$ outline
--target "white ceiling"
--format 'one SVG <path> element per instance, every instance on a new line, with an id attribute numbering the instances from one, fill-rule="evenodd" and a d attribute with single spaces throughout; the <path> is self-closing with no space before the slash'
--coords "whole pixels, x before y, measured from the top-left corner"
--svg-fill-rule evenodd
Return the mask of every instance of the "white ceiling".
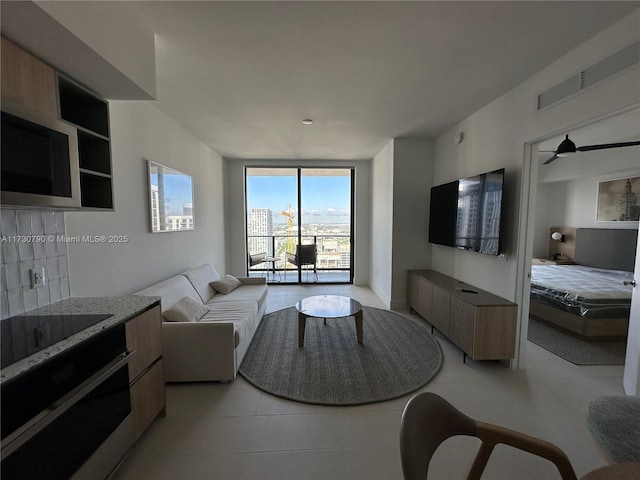
<path id="1" fill-rule="evenodd" d="M 142 1 L 133 3 L 156 35 L 157 95 L 158 107 L 221 154 L 229 157 L 295 159 L 364 159 L 373 157 L 392 137 L 434 136 L 449 128 L 639 6 L 637 2 L 483 2 L 399 2 L 329 1 L 188 2 Z M 304 118 L 312 118 L 313 126 L 301 125 Z"/>
<path id="2" fill-rule="evenodd" d="M 640 5 L 636 2 L 222 2 L 141 2 L 134 3 L 156 35 L 157 89 L 159 107 L 224 156 L 247 158 L 363 159 L 373 157 L 391 138 L 407 136 L 435 136 L 473 113 Z M 313 126 L 301 125 L 304 118 L 314 119 Z"/>

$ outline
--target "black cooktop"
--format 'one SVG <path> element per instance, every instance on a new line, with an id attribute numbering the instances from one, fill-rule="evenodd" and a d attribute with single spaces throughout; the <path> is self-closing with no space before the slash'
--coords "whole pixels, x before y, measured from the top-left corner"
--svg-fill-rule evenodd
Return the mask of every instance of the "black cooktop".
<path id="1" fill-rule="evenodd" d="M 46 348 L 110 317 L 112 314 L 68 314 L 66 315 L 21 315 L 8 318 L 0 321 L 1 356 L 0 361 L 0 368 L 3 368 Z"/>

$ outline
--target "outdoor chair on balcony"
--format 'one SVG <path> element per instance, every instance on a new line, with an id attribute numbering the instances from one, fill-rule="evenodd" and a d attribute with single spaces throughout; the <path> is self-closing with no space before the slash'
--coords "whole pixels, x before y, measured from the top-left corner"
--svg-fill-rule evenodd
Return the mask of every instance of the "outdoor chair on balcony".
<path id="1" fill-rule="evenodd" d="M 250 267 L 261 264 L 266 262 L 266 252 L 260 252 L 262 253 L 253 254 L 249 254 L 249 267 Z"/>
<path id="2" fill-rule="evenodd" d="M 316 283 L 318 280 L 316 264 L 317 258 L 317 244 L 311 244 L 309 245 L 297 245 L 295 254 L 288 252 L 286 254 L 286 258 L 287 262 L 301 268 L 305 266 L 313 267 L 313 271 L 316 277 Z"/>

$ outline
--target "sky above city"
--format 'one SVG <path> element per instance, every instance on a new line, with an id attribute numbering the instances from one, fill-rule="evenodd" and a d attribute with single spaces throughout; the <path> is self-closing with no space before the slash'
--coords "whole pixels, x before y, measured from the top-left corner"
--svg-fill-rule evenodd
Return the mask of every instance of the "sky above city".
<path id="1" fill-rule="evenodd" d="M 350 223 L 350 176 L 303 176 L 301 181 L 303 222 L 324 223 Z M 249 211 L 255 208 L 267 208 L 273 210 L 273 223 L 285 223 L 287 218 L 279 213 L 286 210 L 290 204 L 293 213 L 296 214 L 297 194 L 297 178 L 293 176 L 256 176 L 248 175 L 247 180 L 247 202 Z"/>
<path id="2" fill-rule="evenodd" d="M 186 203 L 192 205 L 193 200 L 192 193 L 192 180 L 191 176 L 183 174 L 178 174 L 164 173 L 165 203 L 166 215 L 183 215 L 184 207 Z M 152 185 L 158 185 L 158 175 L 152 172 L 150 180 Z"/>

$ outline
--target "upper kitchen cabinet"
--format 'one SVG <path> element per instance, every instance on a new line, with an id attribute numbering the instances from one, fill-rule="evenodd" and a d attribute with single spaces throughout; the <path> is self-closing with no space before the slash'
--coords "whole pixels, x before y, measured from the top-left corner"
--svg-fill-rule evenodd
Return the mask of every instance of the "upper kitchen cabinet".
<path id="1" fill-rule="evenodd" d="M 2 98 L 3 103 L 8 101 L 25 109 L 50 119 L 58 119 L 57 102 L 56 77 L 54 69 L 24 51 L 6 39 L 1 38 Z"/>
<path id="2" fill-rule="evenodd" d="M 85 208 L 104 209 L 113 209 L 113 194 L 111 168 L 111 154 L 109 132 L 109 118 L 108 103 L 72 80 L 58 74 L 58 85 L 60 112 L 60 118 L 76 127 L 78 131 L 78 146 L 80 174 L 81 206 Z"/>
<path id="3" fill-rule="evenodd" d="M 69 144 L 69 157 L 77 157 L 78 162 L 70 162 L 72 182 L 79 182 L 80 208 L 98 210 L 113 210 L 113 194 L 111 152 L 109 129 L 109 103 L 74 80 L 62 74 L 3 37 L 2 42 L 2 102 L 3 110 L 12 106 L 12 115 L 37 118 L 38 125 L 44 125 L 51 121 L 61 121 L 73 128 L 69 134 L 75 138 Z M 30 197 L 23 203 L 16 203 L 14 205 L 40 207 L 77 208 L 78 201 L 71 207 L 65 203 L 57 204 L 55 200 L 45 201 L 30 199 L 46 197 L 47 191 L 36 197 Z"/>

